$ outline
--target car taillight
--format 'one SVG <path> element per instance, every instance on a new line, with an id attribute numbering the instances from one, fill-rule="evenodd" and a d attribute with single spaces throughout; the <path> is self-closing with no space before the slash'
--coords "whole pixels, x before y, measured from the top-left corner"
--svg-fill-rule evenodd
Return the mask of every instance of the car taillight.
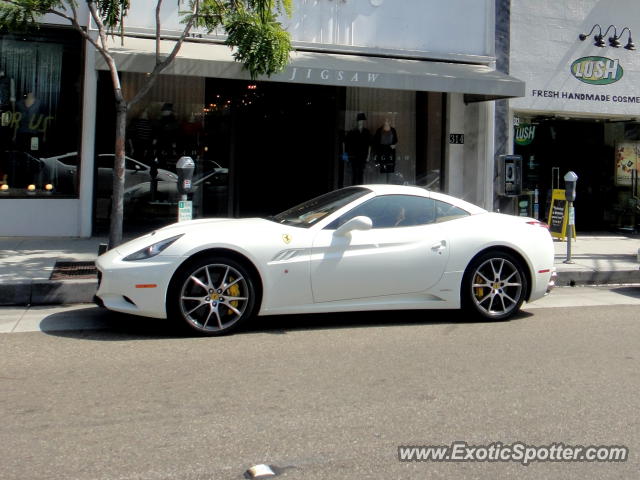
<path id="1" fill-rule="evenodd" d="M 548 230 L 549 229 L 549 225 L 546 223 L 539 221 L 535 220 L 533 221 L 528 221 L 526 222 L 528 225 L 537 226 L 544 228 Z"/>

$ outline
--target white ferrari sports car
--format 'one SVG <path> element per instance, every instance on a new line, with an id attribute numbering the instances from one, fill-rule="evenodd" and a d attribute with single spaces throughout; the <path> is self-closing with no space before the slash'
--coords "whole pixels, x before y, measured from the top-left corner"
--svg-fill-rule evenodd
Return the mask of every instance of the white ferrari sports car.
<path id="1" fill-rule="evenodd" d="M 100 256 L 96 262 L 100 277 L 97 301 L 110 310 L 151 317 L 181 320 L 200 334 L 217 335 L 228 333 L 251 316 L 375 310 L 427 309 L 465 309 L 477 316 L 503 321 L 516 313 L 523 303 L 542 298 L 554 284 L 554 245 L 546 225 L 534 219 L 492 213 L 462 200 L 417 187 L 390 185 L 365 185 L 339 189 L 313 199 L 270 218 L 204 219 L 173 224 L 121 245 Z"/>

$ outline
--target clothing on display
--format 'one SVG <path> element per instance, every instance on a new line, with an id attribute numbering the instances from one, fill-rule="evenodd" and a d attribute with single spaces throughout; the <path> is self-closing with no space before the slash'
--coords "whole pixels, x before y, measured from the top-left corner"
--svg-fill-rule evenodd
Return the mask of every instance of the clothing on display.
<path id="1" fill-rule="evenodd" d="M 384 125 L 378 128 L 374 136 L 373 143 L 378 164 L 380 165 L 380 173 L 394 173 L 395 169 L 396 155 L 396 146 L 398 142 L 398 136 L 395 128 L 391 126 L 389 121 L 386 119 Z"/>
<path id="2" fill-rule="evenodd" d="M 357 127 L 348 132 L 345 139 L 345 151 L 348 155 L 348 159 L 351 165 L 352 173 L 352 184 L 363 184 L 364 168 L 369 157 L 372 139 L 370 131 L 363 126 L 366 119 L 365 114 L 361 113 L 356 117 Z"/>

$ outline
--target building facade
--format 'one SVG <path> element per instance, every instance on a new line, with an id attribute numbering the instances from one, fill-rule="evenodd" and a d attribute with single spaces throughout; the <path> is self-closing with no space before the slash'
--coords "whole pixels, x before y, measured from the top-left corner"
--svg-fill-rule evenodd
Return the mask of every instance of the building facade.
<path id="1" fill-rule="evenodd" d="M 576 226 L 578 231 L 633 230 L 637 229 L 638 197 L 637 180 L 640 131 L 640 53 L 635 47 L 632 34 L 640 32 L 640 4 L 631 0 L 589 0 L 569 2 L 511 0 L 511 73 L 526 82 L 526 96 L 510 101 L 513 128 L 511 132 L 515 153 L 523 156 L 524 189 L 532 195 L 538 189 L 541 217 L 546 215 L 550 193 L 553 188 L 564 188 L 563 175 L 573 170 L 578 176 L 576 207 Z"/>
<path id="2" fill-rule="evenodd" d="M 405 0 L 401 4 L 387 0 L 296 0 L 292 18 L 283 19 L 294 40 L 295 51 L 286 70 L 269 78 L 251 79 L 218 36 L 195 32 L 149 94 L 129 111 L 125 196 L 125 229 L 132 233 L 175 221 L 177 213 L 176 161 L 185 154 L 196 160 L 193 199 L 195 217 L 270 215 L 315 195 L 352 183 L 414 183 L 450 193 L 491 209 L 494 202 L 494 100 L 524 95 L 524 83 L 495 70 L 495 0 L 461 0 L 445 3 L 434 0 Z M 28 180 L 34 192 L 22 194 L 23 186 L 12 187 L 12 176 L 6 178 L 9 193 L 0 202 L 0 213 L 30 215 L 31 210 L 49 209 L 48 201 L 64 201 L 38 222 L 13 223 L 3 234 L 86 236 L 106 231 L 109 218 L 114 118 L 111 84 L 103 59 L 88 47 L 84 53 L 77 148 L 67 145 L 48 152 L 23 149 L 42 164 L 48 180 Z M 126 23 L 132 36 L 113 40 L 111 47 L 119 68 L 125 97 L 132 98 L 155 62 L 154 17 L 140 2 L 133 5 Z M 163 35 L 168 39 L 180 29 L 177 7 L 168 1 L 162 12 Z M 59 171 L 73 172 L 74 186 L 63 199 Z M 161 48 L 166 53 L 171 47 L 171 40 L 163 40 Z"/>

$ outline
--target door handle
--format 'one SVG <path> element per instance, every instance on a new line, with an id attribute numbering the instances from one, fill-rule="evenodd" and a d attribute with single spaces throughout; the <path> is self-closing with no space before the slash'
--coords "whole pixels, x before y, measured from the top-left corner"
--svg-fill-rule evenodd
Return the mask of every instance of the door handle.
<path id="1" fill-rule="evenodd" d="M 432 245 L 431 249 L 434 251 L 438 251 L 438 253 L 441 253 L 446 247 L 446 241 L 444 240 Z"/>

